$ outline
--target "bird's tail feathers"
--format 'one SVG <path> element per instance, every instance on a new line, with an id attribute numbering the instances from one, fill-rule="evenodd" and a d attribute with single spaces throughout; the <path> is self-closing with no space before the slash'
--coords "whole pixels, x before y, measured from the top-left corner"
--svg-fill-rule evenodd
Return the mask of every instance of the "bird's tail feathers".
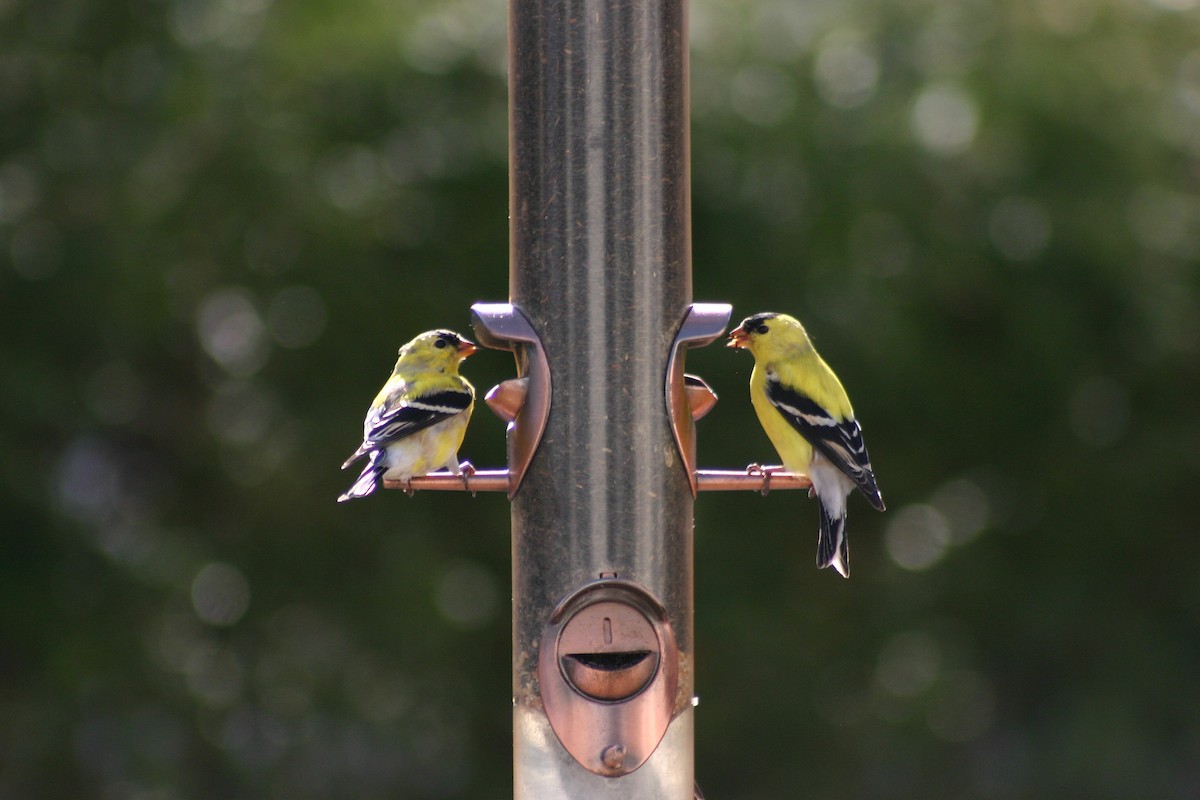
<path id="1" fill-rule="evenodd" d="M 345 469 L 358 460 L 367 452 L 367 448 L 361 447 L 353 453 L 342 465 L 341 469 Z"/>
<path id="2" fill-rule="evenodd" d="M 348 490 L 338 497 L 338 502 L 344 502 L 350 499 L 365 497 L 373 493 L 377 487 L 382 475 L 387 471 L 388 467 L 378 455 L 378 453 L 374 453 L 355 482 Z"/>
<path id="3" fill-rule="evenodd" d="M 844 511 L 840 514 L 833 514 L 820 499 L 818 503 L 820 519 L 820 527 L 816 563 L 818 568 L 832 567 L 845 578 L 849 577 L 848 540 L 846 534 L 846 516 Z"/>

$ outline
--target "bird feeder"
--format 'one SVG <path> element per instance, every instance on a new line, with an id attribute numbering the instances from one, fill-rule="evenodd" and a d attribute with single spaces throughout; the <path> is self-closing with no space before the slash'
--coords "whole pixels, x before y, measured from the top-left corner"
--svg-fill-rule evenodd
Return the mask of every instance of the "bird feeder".
<path id="1" fill-rule="evenodd" d="M 701 379 L 684 373 L 686 349 L 711 343 L 727 329 L 731 308 L 724 304 L 693 304 L 691 284 L 687 5 L 685 1 L 564 0 L 552 3 L 509 0 L 510 297 L 507 303 L 479 303 L 471 309 L 479 343 L 513 352 L 518 375 L 489 392 L 488 403 L 508 424 L 508 468 L 477 471 L 467 482 L 470 491 L 504 491 L 510 496 L 512 531 L 514 792 L 515 800 L 692 799 L 694 790 L 693 502 L 697 491 L 808 487 L 802 475 L 697 469 L 695 422 L 717 399 Z M 430 475 L 393 488 L 463 490 L 458 476 Z"/>

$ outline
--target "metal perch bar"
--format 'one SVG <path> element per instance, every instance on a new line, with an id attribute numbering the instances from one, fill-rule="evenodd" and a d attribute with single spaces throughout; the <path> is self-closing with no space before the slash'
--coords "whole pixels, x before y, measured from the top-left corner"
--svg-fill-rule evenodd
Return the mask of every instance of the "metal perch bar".
<path id="1" fill-rule="evenodd" d="M 502 492 L 508 492 L 508 470 L 504 469 L 495 470 L 478 470 L 467 477 L 464 484 L 464 477 L 447 472 L 441 472 L 419 477 L 414 477 L 409 484 L 398 480 L 385 480 L 384 485 L 387 489 L 441 491 Z"/>
<path id="2" fill-rule="evenodd" d="M 808 489 L 813 484 L 807 475 L 788 472 L 783 470 L 773 471 L 768 468 L 768 472 L 764 474 L 746 471 L 728 470 L 697 470 L 698 491 L 728 491 L 749 490 L 763 493 L 774 490 Z"/>
<path id="3" fill-rule="evenodd" d="M 696 472 L 699 491 L 764 491 L 806 489 L 811 487 L 811 480 L 805 475 L 783 471 L 769 472 L 767 478 L 762 474 L 740 470 L 702 470 Z M 403 481 L 384 480 L 384 488 L 406 490 L 492 492 L 506 492 L 508 488 L 508 471 L 503 469 L 492 470 L 479 470 L 468 477 L 466 486 L 462 477 L 447 473 L 437 473 L 415 478 L 407 486 Z"/>

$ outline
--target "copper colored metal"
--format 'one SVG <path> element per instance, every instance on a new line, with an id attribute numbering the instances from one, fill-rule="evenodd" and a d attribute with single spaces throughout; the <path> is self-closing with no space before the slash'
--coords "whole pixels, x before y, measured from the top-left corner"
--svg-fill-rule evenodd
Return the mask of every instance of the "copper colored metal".
<path id="1" fill-rule="evenodd" d="M 655 628 L 642 612 L 628 604 L 602 600 L 576 612 L 563 627 L 558 638 L 559 662 L 563 675 L 574 688 L 592 699 L 614 701 L 627 699 L 643 689 L 656 674 L 659 663 L 659 643 Z"/>
<path id="2" fill-rule="evenodd" d="M 385 479 L 384 484 L 386 489 L 441 491 L 497 492 L 509 490 L 509 470 L 478 470 L 467 477 L 465 484 L 462 476 L 442 472 L 414 478 L 407 484 L 401 481 Z"/>
<path id="3" fill-rule="evenodd" d="M 698 376 L 684 373 L 684 380 L 687 399 L 693 421 L 697 421 L 709 413 L 716 403 L 718 398 L 714 391 Z"/>
<path id="4" fill-rule="evenodd" d="M 626 750 L 623 745 L 617 744 L 606 748 L 602 754 L 602 760 L 605 765 L 611 769 L 619 769 L 623 764 L 626 754 Z"/>
<path id="5" fill-rule="evenodd" d="M 794 490 L 811 488 L 811 481 L 806 475 L 782 471 L 769 472 L 765 475 L 754 472 L 731 470 L 702 470 L 694 473 L 699 491 L 757 491 L 761 493 L 777 490 Z M 468 477 L 465 486 L 463 477 L 441 472 L 412 479 L 411 484 L 393 480 L 384 480 L 384 488 L 406 490 L 492 492 L 509 491 L 509 474 L 507 470 L 478 470 Z"/>
<path id="6" fill-rule="evenodd" d="M 765 472 L 748 471 L 700 470 L 695 475 L 700 491 L 726 491 L 753 490 L 765 494 L 772 490 L 806 489 L 811 487 L 811 481 L 806 475 L 784 471 L 778 467 L 767 467 Z"/>
<path id="7" fill-rule="evenodd" d="M 586 769 L 598 775 L 614 777 L 631 773 L 643 764 L 658 746 L 670 723 L 678 684 L 679 652 L 664 607 L 640 586 L 627 580 L 605 578 L 589 584 L 559 603 L 545 629 L 539 649 L 538 675 L 545 711 L 554 732 L 565 749 Z"/>
<path id="8" fill-rule="evenodd" d="M 509 381 L 503 382 L 498 389 L 509 383 L 509 388 L 501 392 L 511 395 L 502 402 L 500 415 L 512 411 L 507 430 L 509 475 L 508 495 L 511 500 L 518 491 L 547 425 L 552 392 L 550 368 L 541 340 L 525 315 L 514 305 L 507 303 L 478 303 L 472 306 L 473 325 L 480 343 L 488 348 L 509 350 L 514 353 L 519 381 L 527 381 L 522 388 Z"/>
<path id="9" fill-rule="evenodd" d="M 597 657 L 598 654 L 577 654 L 561 656 L 560 663 L 564 677 L 579 692 L 595 700 L 608 701 L 620 701 L 631 697 L 647 685 L 657 671 L 659 660 L 657 652 L 647 650 L 617 654 L 606 662 Z"/>
<path id="10" fill-rule="evenodd" d="M 667 365 L 665 390 L 668 415 L 676 444 L 685 465 L 691 491 L 694 497 L 698 489 L 695 474 L 696 467 L 695 420 L 708 411 L 716 401 L 716 395 L 701 378 L 684 374 L 685 349 L 709 344 L 723 334 L 732 311 L 731 305 L 719 303 L 694 303 L 689 306 L 672 345 Z M 697 398 L 701 408 L 692 405 L 693 396 Z"/>
<path id="11" fill-rule="evenodd" d="M 528 391 L 529 381 L 527 377 L 506 380 L 495 386 L 486 394 L 485 401 L 488 406 L 499 418 L 508 423 L 514 422 L 523 407 Z"/>

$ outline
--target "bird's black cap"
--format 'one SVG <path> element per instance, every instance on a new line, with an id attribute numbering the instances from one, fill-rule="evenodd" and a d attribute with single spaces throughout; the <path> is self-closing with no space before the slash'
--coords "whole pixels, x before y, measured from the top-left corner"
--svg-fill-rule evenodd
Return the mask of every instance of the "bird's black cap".
<path id="1" fill-rule="evenodd" d="M 765 322 L 778 316 L 780 312 L 762 312 L 746 318 L 741 324 L 740 329 L 747 333 L 751 333 L 757 328 Z"/>

